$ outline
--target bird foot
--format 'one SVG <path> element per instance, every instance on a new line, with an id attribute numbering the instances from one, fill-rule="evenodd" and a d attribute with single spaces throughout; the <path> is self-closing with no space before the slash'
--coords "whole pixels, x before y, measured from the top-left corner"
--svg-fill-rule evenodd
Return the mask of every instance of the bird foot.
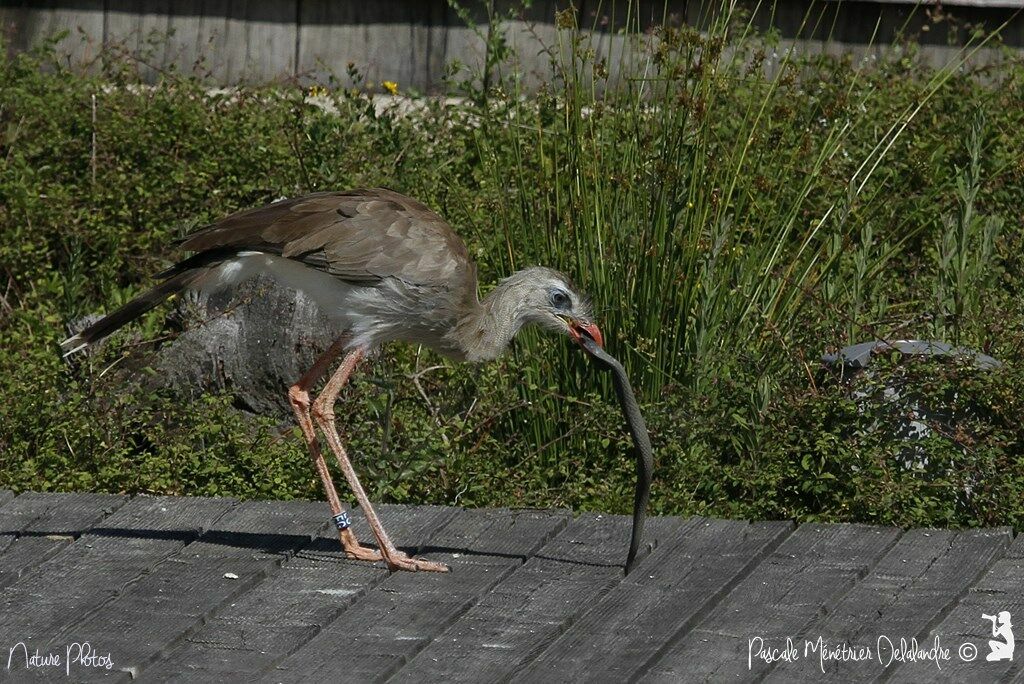
<path id="1" fill-rule="evenodd" d="M 450 570 L 448 566 L 442 563 L 430 561 L 422 559 L 413 558 L 402 552 L 395 551 L 390 554 L 386 554 L 384 559 L 387 564 L 390 571 L 394 572 L 399 570 L 417 572 L 421 571 L 436 572 L 449 572 Z"/>
<path id="2" fill-rule="evenodd" d="M 382 554 L 377 550 L 361 546 L 357 546 L 353 548 L 345 548 L 345 554 L 348 559 L 374 562 L 383 560 Z"/>

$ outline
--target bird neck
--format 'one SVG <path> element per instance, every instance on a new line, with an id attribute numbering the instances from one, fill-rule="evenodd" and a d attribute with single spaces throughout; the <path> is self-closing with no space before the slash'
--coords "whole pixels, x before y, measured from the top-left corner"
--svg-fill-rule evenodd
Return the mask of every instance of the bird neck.
<path id="1" fill-rule="evenodd" d="M 523 325 L 520 316 L 523 298 L 511 280 L 506 280 L 498 285 L 481 301 L 474 301 L 470 312 L 459 321 L 454 330 L 457 344 L 467 361 L 486 361 L 499 357 L 508 346 Z"/>

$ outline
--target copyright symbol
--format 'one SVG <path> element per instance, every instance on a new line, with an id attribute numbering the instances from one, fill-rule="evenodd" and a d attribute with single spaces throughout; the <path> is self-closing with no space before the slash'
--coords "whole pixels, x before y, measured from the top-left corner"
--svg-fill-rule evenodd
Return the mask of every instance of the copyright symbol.
<path id="1" fill-rule="evenodd" d="M 959 655 L 962 660 L 966 662 L 972 662 L 978 655 L 977 647 L 971 642 L 964 642 L 959 649 Z"/>

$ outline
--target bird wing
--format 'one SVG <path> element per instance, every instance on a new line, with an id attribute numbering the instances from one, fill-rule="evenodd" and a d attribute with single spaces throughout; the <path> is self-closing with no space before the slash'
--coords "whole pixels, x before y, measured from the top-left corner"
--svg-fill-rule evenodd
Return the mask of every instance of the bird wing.
<path id="1" fill-rule="evenodd" d="M 186 237 L 181 244 L 182 248 L 197 252 L 232 250 L 269 251 L 299 261 L 347 282 L 370 285 L 386 278 L 397 278 L 411 285 L 423 287 L 461 288 L 475 297 L 476 273 L 464 243 L 442 218 L 420 202 L 391 190 L 375 188 L 338 192 L 323 192 L 285 200 L 233 214 Z"/>

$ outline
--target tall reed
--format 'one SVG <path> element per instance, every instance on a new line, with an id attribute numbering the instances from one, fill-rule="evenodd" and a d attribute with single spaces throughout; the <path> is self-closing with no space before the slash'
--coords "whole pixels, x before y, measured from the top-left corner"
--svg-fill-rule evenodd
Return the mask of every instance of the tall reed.
<path id="1" fill-rule="evenodd" d="M 655 400 L 669 385 L 701 392 L 729 376 L 736 364 L 763 369 L 765 381 L 751 388 L 751 409 L 767 404 L 773 372 L 796 361 L 787 353 L 809 297 L 820 298 L 856 317 L 868 282 L 925 222 L 918 216 L 893 217 L 903 236 L 874 247 L 871 221 L 883 213 L 893 178 L 886 164 L 911 122 L 969 54 L 934 72 L 915 98 L 880 123 L 872 101 L 881 95 L 850 60 L 800 54 L 796 44 L 783 45 L 755 30 L 751 15 L 731 3 L 708 6 L 696 26 L 682 25 L 666 16 L 663 25 L 644 29 L 635 3 L 628 3 L 625 15 L 606 18 L 620 33 L 602 33 L 597 25 L 581 29 L 572 10 L 559 14 L 556 42 L 542 46 L 550 56 L 554 77 L 538 94 L 526 93 L 514 62 L 504 75 L 488 76 L 492 96 L 473 98 L 480 106 L 476 144 L 489 182 L 504 192 L 495 207 L 503 271 L 531 263 L 553 264 L 575 274 L 593 297 L 612 352 L 621 358 L 646 399 Z M 544 361 L 533 338 L 520 348 L 525 368 L 537 376 L 520 387 L 525 401 L 537 385 L 561 387 L 526 418 L 515 416 L 513 430 L 528 429 L 539 443 L 547 443 L 566 429 L 560 392 L 582 394 L 594 386 L 581 361 L 568 350 Z M 834 282 L 851 246 L 860 243 L 857 284 Z M 488 35 L 506 57 L 511 51 L 494 19 Z M 792 98 L 819 97 L 818 109 L 792 108 Z M 821 9 L 811 6 L 803 22 L 821 22 Z"/>

